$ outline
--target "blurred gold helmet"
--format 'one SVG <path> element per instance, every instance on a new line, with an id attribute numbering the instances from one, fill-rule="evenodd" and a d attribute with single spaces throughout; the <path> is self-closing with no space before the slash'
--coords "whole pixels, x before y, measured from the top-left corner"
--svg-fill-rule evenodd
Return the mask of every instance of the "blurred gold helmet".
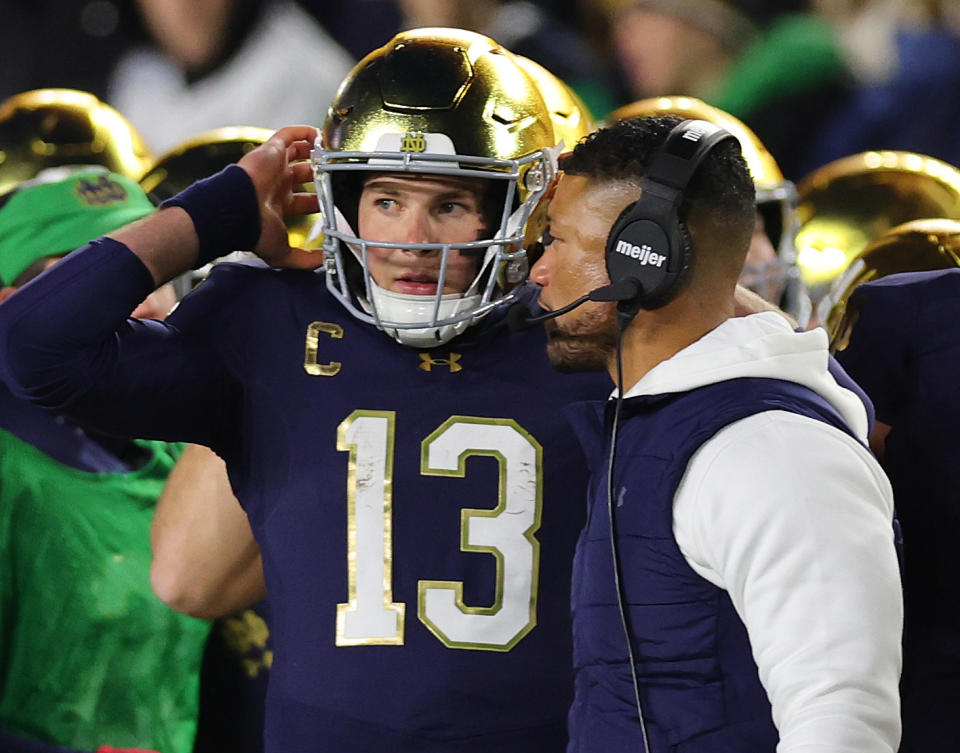
<path id="1" fill-rule="evenodd" d="M 766 299 L 779 304 L 801 322 L 806 322 L 810 312 L 810 303 L 797 268 L 797 249 L 795 242 L 799 225 L 797 213 L 797 190 L 793 183 L 785 178 L 773 156 L 750 128 L 736 117 L 699 99 L 687 96 L 662 96 L 640 100 L 619 108 L 608 116 L 607 121 L 612 122 L 633 118 L 673 115 L 689 119 L 701 119 L 720 126 L 737 137 L 744 158 L 754 182 L 758 212 L 763 222 L 765 232 L 776 252 L 776 261 L 746 264 L 740 283 L 754 290 Z"/>
<path id="2" fill-rule="evenodd" d="M 160 203 L 183 190 L 197 180 L 210 176 L 228 165 L 237 161 L 250 151 L 268 140 L 274 131 L 265 128 L 245 126 L 234 126 L 205 131 L 182 142 L 158 158 L 140 180 L 140 185 L 156 203 Z"/>
<path id="3" fill-rule="evenodd" d="M 915 220 L 894 227 L 869 244 L 857 255 L 831 288 L 832 306 L 826 318 L 826 327 L 833 351 L 842 350 L 848 345 L 849 335 L 859 313 L 849 305 L 851 294 L 859 285 L 893 274 L 960 267 L 960 222 L 952 219 L 935 218 Z"/>
<path id="4" fill-rule="evenodd" d="M 404 31 L 362 59 L 343 81 L 329 109 L 320 140 L 313 153 L 314 170 L 323 217 L 324 249 L 328 288 L 355 317 L 379 327 L 402 343 L 427 347 L 447 341 L 510 295 L 528 274 L 522 232 L 530 213 L 554 177 L 556 166 L 552 120 L 537 85 L 512 54 L 488 37 L 464 30 L 435 28 Z M 364 178 L 372 173 L 420 174 L 489 179 L 488 195 L 502 199 L 488 239 L 448 244 L 375 243 L 376 247 L 438 251 L 443 255 L 436 296 L 407 296 L 381 289 L 370 276 L 365 259 L 371 241 L 358 237 L 356 225 L 357 205 Z M 442 294 L 447 254 L 460 250 L 471 251 L 483 258 L 477 276 L 464 294 Z M 364 273 L 359 281 L 350 271 L 355 258 Z"/>
<path id="5" fill-rule="evenodd" d="M 248 126 L 230 126 L 203 132 L 181 143 L 157 159 L 139 182 L 144 190 L 156 204 L 170 198 L 198 180 L 211 175 L 242 158 L 245 154 L 267 141 L 274 132 L 270 129 Z M 288 218 L 287 223 L 291 246 L 304 247 L 314 222 L 318 219 L 318 215 Z"/>
<path id="6" fill-rule="evenodd" d="M 892 228 L 914 219 L 931 218 L 960 219 L 960 171 L 948 164 L 928 156 L 900 151 L 880 151 L 855 154 L 829 163 L 804 178 L 798 186 L 801 228 L 798 234 L 799 264 L 807 284 L 822 298 L 817 311 L 824 313 L 831 305 L 833 294 L 831 285 L 864 248 Z"/>
<path id="7" fill-rule="evenodd" d="M 17 94 L 0 103 L 0 194 L 7 193 L 18 184 L 34 177 L 45 168 L 69 165 L 100 165 L 111 171 L 137 180 L 151 164 L 152 156 L 140 136 L 129 122 L 114 109 L 89 93 L 68 89 L 38 89 Z"/>
<path id="8" fill-rule="evenodd" d="M 139 181 L 140 185 L 154 203 L 158 204 L 185 189 L 196 181 L 214 174 L 228 165 L 236 162 L 247 153 L 267 141 L 274 132 L 270 129 L 248 126 L 230 126 L 207 131 L 190 138 L 170 150 L 159 158 Z M 319 214 L 287 218 L 287 225 L 291 246 L 304 248 L 313 224 L 318 220 Z M 173 282 L 179 299 L 210 272 L 208 267 L 185 274 Z M 253 255 L 237 252 L 237 258 L 247 258 Z"/>
<path id="9" fill-rule="evenodd" d="M 595 129 L 595 122 L 587 106 L 571 87 L 544 67 L 532 60 L 517 54 L 516 59 L 520 65 L 533 79 L 540 91 L 551 117 L 554 131 L 554 143 L 565 151 L 571 151 L 579 140 Z"/>

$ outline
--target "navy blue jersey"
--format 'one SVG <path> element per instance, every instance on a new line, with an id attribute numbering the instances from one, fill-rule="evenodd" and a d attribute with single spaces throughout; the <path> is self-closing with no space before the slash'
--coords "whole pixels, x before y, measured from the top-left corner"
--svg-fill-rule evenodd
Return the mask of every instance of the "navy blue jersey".
<path id="1" fill-rule="evenodd" d="M 66 349 L 87 351 L 58 372 L 55 400 L 113 430 L 206 442 L 222 455 L 263 553 L 275 654 L 268 692 L 266 750 L 280 753 L 330 751 L 557 751 L 565 744 L 565 715 L 572 696 L 569 602 L 571 557 L 584 514 L 587 469 L 561 409 L 566 403 L 609 393 L 606 375 L 560 376 L 547 362 L 542 329 L 513 333 L 491 316 L 447 345 L 430 350 L 413 349 L 356 320 L 328 295 L 322 274 L 222 264 L 164 323 L 128 323 L 104 338 L 105 324 L 71 323 Z M 113 289 L 131 285 L 129 261 L 86 263 L 80 251 L 63 261 L 62 281 L 83 274 L 88 297 L 102 293 L 101 316 Z M 84 308 L 61 300 L 74 288 L 48 283 L 48 311 Z M 56 316 L 36 325 L 50 338 Z M 88 335 L 100 328 L 100 346 Z"/>
<path id="2" fill-rule="evenodd" d="M 847 347 L 836 355 L 845 368 L 866 390 L 876 407 L 877 419 L 891 427 L 881 464 L 890 479 L 903 533 L 904 559 L 904 644 L 902 685 L 903 751 L 954 751 L 960 746 L 960 736 L 953 718 L 960 697 L 960 582 L 956 575 L 956 550 L 960 535 L 960 473 L 954 441 L 960 416 L 957 375 L 960 365 L 960 270 L 952 269 L 891 275 L 858 287 L 849 298 L 848 312 L 857 312 Z"/>
<path id="3" fill-rule="evenodd" d="M 4 385 L 0 383 L 0 428 L 9 432 L 21 440 L 35 447 L 62 465 L 79 470 L 94 473 L 122 473 L 131 470 L 131 464 L 123 459 L 124 451 L 112 452 L 120 442 L 107 438 L 107 442 L 99 442 L 81 429 L 68 423 L 61 417 L 51 415 L 31 404 L 14 397 Z"/>

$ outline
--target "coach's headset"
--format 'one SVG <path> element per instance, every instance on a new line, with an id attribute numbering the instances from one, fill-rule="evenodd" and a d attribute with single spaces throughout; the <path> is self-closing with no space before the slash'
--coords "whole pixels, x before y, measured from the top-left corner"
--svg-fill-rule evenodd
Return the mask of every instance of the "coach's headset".
<path id="1" fill-rule="evenodd" d="M 634 297 L 620 299 L 618 310 L 628 323 L 640 309 L 651 310 L 664 306 L 673 299 L 681 287 L 691 263 L 693 252 L 688 231 L 678 215 L 684 192 L 697 169 L 715 146 L 735 136 L 717 125 L 701 120 L 685 120 L 674 127 L 653 159 L 640 182 L 641 194 L 639 199 L 626 207 L 614 223 L 608 236 L 605 253 L 606 266 L 612 286 L 632 279 L 637 285 L 638 291 Z"/>
<path id="2" fill-rule="evenodd" d="M 566 306 L 539 316 L 529 317 L 520 303 L 510 312 L 511 326 L 522 329 L 561 315 L 588 301 L 618 301 L 618 316 L 621 329 L 625 329 L 640 309 L 651 310 L 664 306 L 674 298 L 681 287 L 691 263 L 693 252 L 688 232 L 678 215 L 683 193 L 699 166 L 717 145 L 735 136 L 717 125 L 703 120 L 684 120 L 674 127 L 652 159 L 640 182 L 641 197 L 623 210 L 611 228 L 606 243 L 605 258 L 610 284 L 595 290 Z"/>

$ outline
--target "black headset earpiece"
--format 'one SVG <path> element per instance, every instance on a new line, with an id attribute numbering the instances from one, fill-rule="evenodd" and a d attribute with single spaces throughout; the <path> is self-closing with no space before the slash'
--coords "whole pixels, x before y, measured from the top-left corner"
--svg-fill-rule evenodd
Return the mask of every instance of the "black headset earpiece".
<path id="1" fill-rule="evenodd" d="M 684 120 L 672 129 L 661 148 L 654 156 L 640 183 L 641 197 L 623 210 L 611 229 L 606 244 L 606 267 L 612 284 L 633 278 L 640 286 L 639 296 L 619 302 L 618 308 L 624 327 L 641 308 L 649 310 L 658 308 L 670 302 L 678 291 L 692 260 L 692 249 L 687 231 L 678 216 L 683 194 L 698 166 L 716 145 L 735 136 L 716 125 L 702 120 Z"/>

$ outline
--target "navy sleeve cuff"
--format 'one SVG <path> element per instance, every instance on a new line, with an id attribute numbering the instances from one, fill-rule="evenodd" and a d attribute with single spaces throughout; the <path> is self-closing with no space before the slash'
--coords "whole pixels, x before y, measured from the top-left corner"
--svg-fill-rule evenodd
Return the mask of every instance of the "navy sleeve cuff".
<path id="1" fill-rule="evenodd" d="M 253 184 L 247 172 L 233 163 L 212 176 L 197 182 L 161 204 L 161 209 L 175 206 L 184 209 L 190 216 L 199 240 L 199 251 L 195 268 L 199 268 L 219 258 L 235 251 L 248 251 L 254 249 L 261 233 L 259 204 Z"/>

